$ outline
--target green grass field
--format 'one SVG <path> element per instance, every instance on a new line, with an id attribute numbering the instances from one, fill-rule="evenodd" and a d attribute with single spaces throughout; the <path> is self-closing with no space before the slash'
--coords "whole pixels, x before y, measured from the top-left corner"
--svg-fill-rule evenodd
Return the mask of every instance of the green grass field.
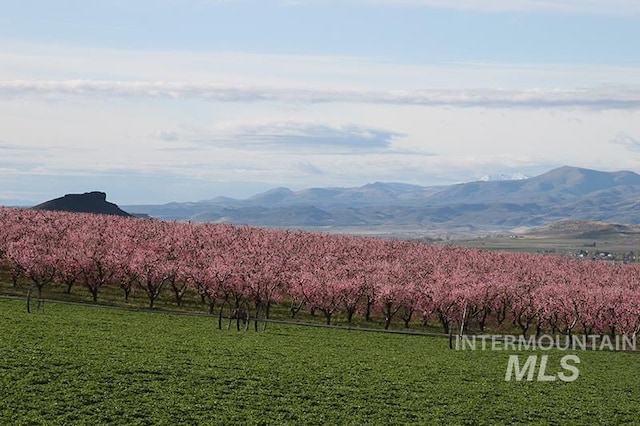
<path id="1" fill-rule="evenodd" d="M 217 320 L 210 318 L 47 303 L 44 312 L 26 314 L 24 301 L 0 299 L 0 424 L 8 424 L 314 424 L 640 424 L 640 357 L 638 353 L 580 352 L 580 377 L 574 382 L 505 382 L 504 378 L 509 352 L 449 351 L 447 340 L 440 338 L 269 324 L 265 332 L 217 330 Z M 567 353 L 551 351 L 550 366 L 559 366 L 559 358 Z"/>

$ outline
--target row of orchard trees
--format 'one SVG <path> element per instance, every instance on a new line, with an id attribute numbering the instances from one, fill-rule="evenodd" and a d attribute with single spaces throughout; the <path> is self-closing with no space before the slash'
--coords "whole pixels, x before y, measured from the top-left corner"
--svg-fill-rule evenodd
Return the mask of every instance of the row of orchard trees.
<path id="1" fill-rule="evenodd" d="M 640 329 L 640 265 L 614 265 L 549 256 L 486 251 L 438 246 L 412 242 L 251 228 L 226 225 L 181 223 L 108 216 L 0 208 L 0 261 L 15 281 L 25 276 L 41 294 L 43 287 L 51 283 L 64 284 L 69 292 L 75 284 L 86 287 L 96 302 L 103 286 L 119 287 L 127 299 L 134 291 L 144 291 L 152 308 L 162 289 L 170 288 L 179 305 L 189 289 L 196 291 L 211 313 L 250 314 L 253 319 L 268 317 L 272 303 L 287 303 L 293 316 L 303 308 L 322 313 L 328 325 L 339 312 L 351 323 L 355 315 L 383 320 L 386 329 L 394 318 L 408 326 L 413 321 L 440 323 L 446 333 L 452 324 L 464 318 L 484 332 L 486 326 L 509 329 L 516 327 L 524 334 L 547 332 L 560 333 L 599 333 L 636 335 Z"/>

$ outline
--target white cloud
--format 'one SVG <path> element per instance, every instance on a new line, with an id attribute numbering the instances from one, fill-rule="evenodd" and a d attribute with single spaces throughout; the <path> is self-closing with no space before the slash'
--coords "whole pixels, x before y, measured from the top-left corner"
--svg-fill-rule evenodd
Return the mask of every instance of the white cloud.
<path id="1" fill-rule="evenodd" d="M 30 148 L 16 144 L 14 144 L 6 143 L 0 140 L 0 151 L 20 151 L 27 150 Z M 34 147 L 30 149 L 37 149 Z"/>
<path id="2" fill-rule="evenodd" d="M 164 130 L 162 131 L 155 133 L 157 134 L 152 135 L 152 137 L 156 137 L 161 140 L 167 142 L 178 142 L 179 140 L 179 134 L 177 131 L 169 130 Z"/>
<path id="3" fill-rule="evenodd" d="M 640 152 L 640 140 L 637 139 L 624 132 L 619 132 L 611 141 L 611 143 L 625 147 L 627 150 L 635 152 Z"/>
<path id="4" fill-rule="evenodd" d="M 319 168 L 314 165 L 314 164 L 308 162 L 306 163 L 299 163 L 298 165 L 298 169 L 303 173 L 308 175 L 312 175 L 321 176 L 326 174 L 326 172 Z"/>
<path id="5" fill-rule="evenodd" d="M 218 123 L 206 129 L 165 130 L 156 133 L 155 136 L 163 141 L 174 142 L 167 150 L 178 150 L 222 148 L 262 151 L 295 152 L 299 155 L 318 154 L 347 154 L 354 153 L 361 154 L 375 152 L 389 151 L 394 140 L 404 137 L 402 133 L 385 129 L 348 123 L 329 123 L 290 121 L 268 122 L 227 121 Z"/>
<path id="6" fill-rule="evenodd" d="M 373 152 L 386 149 L 390 147 L 393 139 L 404 136 L 397 132 L 352 124 L 337 125 L 318 123 L 282 122 L 263 125 L 244 126 L 235 136 L 236 143 L 245 146 L 257 146 L 269 148 L 311 150 L 316 151 L 337 150 L 345 153 L 354 152 L 362 153 L 367 152 Z"/>
<path id="7" fill-rule="evenodd" d="M 108 98 L 197 99 L 220 102 L 272 102 L 313 104 L 318 103 L 360 103 L 437 106 L 502 108 L 546 108 L 569 107 L 596 109 L 640 109 L 640 86 L 589 88 L 567 88 L 545 89 L 534 88 L 522 90 L 476 89 L 399 90 L 393 91 L 309 89 L 273 87 L 248 87 L 201 82 L 184 83 L 179 82 L 113 81 L 78 80 L 49 81 L 27 80 L 0 81 L 0 98 L 8 99 L 25 97 L 58 100 L 62 97 L 99 99 Z"/>
<path id="8" fill-rule="evenodd" d="M 138 81 L 147 85 L 151 83 L 176 82 L 183 86 L 187 84 L 242 88 L 305 89 L 368 91 L 467 88 L 493 88 L 520 90 L 535 87 L 547 89 L 574 87 L 592 88 L 605 84 L 638 86 L 639 82 L 640 68 L 608 65 L 547 63 L 440 62 L 428 63 L 403 63 L 376 57 L 313 55 L 262 54 L 235 52 L 220 53 L 200 52 L 122 50 L 4 42 L 0 41 L 0 81 L 33 83 L 56 82 L 103 82 L 108 83 L 127 82 L 131 85 Z"/>
<path id="9" fill-rule="evenodd" d="M 340 4 L 349 3 L 392 6 L 432 7 L 445 9 L 474 10 L 485 12 L 504 11 L 543 11 L 617 15 L 628 14 L 640 14 L 640 5 L 637 0 L 269 0 L 273 4 L 287 6 L 301 6 L 307 4 Z M 222 3 L 240 3 L 240 0 L 189 0 L 193 3 L 214 5 Z M 250 0 L 244 0 L 245 4 Z"/>
<path id="10" fill-rule="evenodd" d="M 352 0 L 360 3 L 390 5 L 394 6 L 401 5 L 431 7 L 448 9 L 473 10 L 485 12 L 502 11 L 545 11 L 575 13 L 621 15 L 635 15 L 640 14 L 640 3 L 636 0 Z"/>

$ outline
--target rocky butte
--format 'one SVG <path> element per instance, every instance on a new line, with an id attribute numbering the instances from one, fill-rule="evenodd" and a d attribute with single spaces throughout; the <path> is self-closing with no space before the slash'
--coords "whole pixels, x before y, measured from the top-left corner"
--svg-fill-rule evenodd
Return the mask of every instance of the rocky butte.
<path id="1" fill-rule="evenodd" d="M 121 209 L 117 205 L 106 200 L 106 193 L 97 191 L 93 191 L 81 194 L 67 194 L 62 197 L 50 200 L 32 207 L 32 209 L 40 210 L 59 211 L 100 214 L 122 216 L 132 216 Z"/>

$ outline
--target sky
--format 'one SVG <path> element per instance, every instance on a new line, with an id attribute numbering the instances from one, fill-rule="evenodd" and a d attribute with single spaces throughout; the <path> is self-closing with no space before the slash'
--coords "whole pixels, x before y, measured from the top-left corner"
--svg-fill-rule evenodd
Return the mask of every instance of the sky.
<path id="1" fill-rule="evenodd" d="M 350 187 L 378 181 L 434 186 L 476 180 L 488 174 L 519 173 L 534 176 L 564 164 L 601 170 L 640 170 L 640 0 L 36 0 L 5 1 L 0 16 L 0 205 L 28 205 L 71 193 L 99 190 L 107 192 L 109 200 L 124 205 L 206 200 L 221 195 L 242 198 L 273 188 Z"/>

